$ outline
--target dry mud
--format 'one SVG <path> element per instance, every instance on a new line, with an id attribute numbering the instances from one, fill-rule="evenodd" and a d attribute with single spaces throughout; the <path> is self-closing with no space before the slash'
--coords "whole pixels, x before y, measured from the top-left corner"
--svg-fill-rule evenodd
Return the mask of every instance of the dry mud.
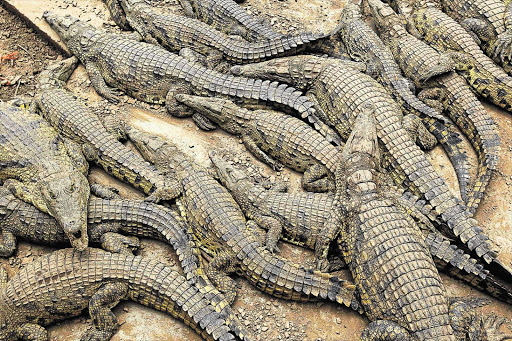
<path id="1" fill-rule="evenodd" d="M 10 81 L 11 85 L 0 84 L 0 100 L 7 100 L 16 95 L 33 96 L 38 73 L 51 61 L 65 57 L 65 49 L 58 37 L 41 18 L 43 11 L 49 9 L 64 14 L 69 14 L 90 20 L 92 24 L 112 30 L 117 30 L 100 0 L 4 0 L 6 7 L 13 7 L 35 26 L 31 28 L 0 6 L 0 57 L 18 51 L 18 60 L 0 61 L 0 76 Z M 238 279 L 241 288 L 234 305 L 235 311 L 258 340 L 357 340 L 362 330 L 368 323 L 367 319 L 350 310 L 328 302 L 295 303 L 273 298 L 256 290 L 246 280 Z M 238 139 L 219 131 L 207 132 L 199 131 L 190 119 L 177 119 L 167 116 L 160 107 L 147 105 L 124 96 L 120 106 L 111 105 L 96 94 L 92 88 L 83 68 L 79 66 L 69 83 L 69 88 L 95 110 L 105 110 L 127 115 L 130 123 L 141 129 L 155 133 L 179 144 L 181 148 L 203 165 L 208 166 L 207 150 L 219 149 L 230 153 L 238 163 L 252 164 L 252 169 L 261 175 L 290 180 L 293 190 L 299 190 L 299 178 L 297 174 L 286 170 L 277 174 L 251 156 Z M 476 217 L 488 234 L 498 243 L 502 250 L 500 258 L 508 264 L 512 259 L 512 210 L 511 206 L 512 178 L 512 116 L 488 104 L 487 110 L 499 125 L 502 141 L 502 151 L 499 167 L 477 212 Z M 333 28 L 343 5 L 342 1 L 328 0 L 248 0 L 243 5 L 253 14 L 262 16 L 284 33 L 303 29 L 327 31 Z M 123 302 L 114 309 L 121 323 L 120 330 L 112 340 L 200 340 L 199 336 L 182 323 L 160 312 L 129 302 Z M 1 261 L 11 275 L 38 256 L 49 252 L 54 249 L 21 242 L 16 256 Z M 91 323 L 85 315 L 48 328 L 51 340 L 78 340 L 81 334 Z M 174 251 L 164 244 L 149 240 L 143 240 L 142 255 L 155 258 L 177 267 Z M 427 155 L 457 194 L 458 189 L 453 169 L 440 148 L 436 148 Z M 97 168 L 92 168 L 90 177 L 91 181 L 109 184 L 120 188 L 121 194 L 130 197 L 141 197 L 141 194 L 107 175 Z M 312 265 L 313 259 L 310 251 L 285 244 L 281 244 L 282 256 L 301 264 Z M 486 296 L 464 284 L 442 275 L 449 296 Z M 481 310 L 512 318 L 512 307 L 491 298 L 491 303 Z M 153 1 L 154 5 L 176 12 L 180 11 L 176 0 Z M 50 47 L 43 35 L 48 35 L 58 47 Z M 474 154 L 470 151 L 473 166 L 477 165 Z M 349 278 L 348 273 L 340 273 L 342 277 Z"/>

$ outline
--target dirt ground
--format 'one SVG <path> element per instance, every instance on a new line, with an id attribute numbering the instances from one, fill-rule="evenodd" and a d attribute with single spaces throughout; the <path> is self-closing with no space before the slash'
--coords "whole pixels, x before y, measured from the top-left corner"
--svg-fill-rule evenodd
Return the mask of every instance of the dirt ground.
<path id="1" fill-rule="evenodd" d="M 261 293 L 243 279 L 238 279 L 241 288 L 234 306 L 238 315 L 258 340 L 298 340 L 347 341 L 358 340 L 361 330 L 367 326 L 369 320 L 352 311 L 329 302 L 296 303 L 277 299 Z M 110 111 L 127 115 L 131 124 L 141 129 L 156 133 L 177 143 L 199 163 L 208 166 L 207 150 L 218 149 L 230 153 L 237 162 L 249 164 L 257 175 L 291 181 L 293 191 L 299 188 L 298 174 L 285 170 L 275 174 L 248 153 L 238 139 L 219 131 L 207 132 L 199 131 L 190 119 L 177 119 L 167 116 L 162 108 L 145 104 L 124 96 L 120 105 L 116 106 L 110 104 L 95 93 L 81 65 L 68 84 L 69 88 L 95 110 Z M 0 6 L 0 57 L 17 52 L 17 60 L 0 60 L 0 100 L 8 100 L 17 95 L 33 96 L 36 90 L 37 75 L 49 62 L 66 57 L 19 19 Z M 477 220 L 502 249 L 500 258 L 508 264 L 512 259 L 512 209 L 511 205 L 512 183 L 512 116 L 488 105 L 489 112 L 499 125 L 502 139 L 502 152 L 498 171 L 494 176 L 476 216 Z M 334 27 L 344 2 L 332 0 L 287 0 L 283 1 L 249 0 L 243 5 L 253 14 L 262 16 L 280 30 L 288 32 L 304 29 L 325 31 Z M 129 302 L 123 302 L 113 310 L 119 318 L 122 327 L 112 340 L 200 340 L 199 336 L 182 323 L 160 312 Z M 42 31 L 58 42 L 58 38 L 41 19 L 43 9 L 49 9 L 91 20 L 92 24 L 112 30 L 116 30 L 100 0 L 7 0 Z M 36 257 L 54 249 L 20 241 L 19 250 L 15 257 L 0 261 L 12 275 Z M 85 315 L 58 324 L 49 328 L 51 340 L 78 340 L 81 334 L 91 323 Z M 140 255 L 156 258 L 173 266 L 177 266 L 175 254 L 171 248 L 159 242 L 144 240 Z M 458 188 L 453 170 L 439 146 L 438 147 L 427 155 L 456 192 Z M 141 197 L 141 194 L 107 175 L 97 168 L 92 168 L 90 181 L 116 185 L 126 197 Z M 312 266 L 313 259 L 310 251 L 282 243 L 282 256 L 299 263 Z M 487 296 L 460 282 L 442 275 L 449 296 Z M 512 315 L 512 307 L 491 298 L 491 303 L 482 310 L 488 313 L 493 312 L 510 319 Z M 153 1 L 154 5 L 180 12 L 177 0 Z M 341 277 L 349 279 L 348 273 L 340 273 Z M 474 154 L 469 152 L 475 166 Z"/>

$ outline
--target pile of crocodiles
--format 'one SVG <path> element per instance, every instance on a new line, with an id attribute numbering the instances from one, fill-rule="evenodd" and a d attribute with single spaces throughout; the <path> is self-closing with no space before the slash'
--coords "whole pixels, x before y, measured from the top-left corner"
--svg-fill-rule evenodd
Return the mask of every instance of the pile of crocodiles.
<path id="1" fill-rule="evenodd" d="M 365 0 L 345 2 L 337 26 L 331 31 L 282 34 L 232 0 L 178 0 L 183 10 L 155 8 L 146 0 L 103 0 L 119 30 L 105 30 L 74 17 L 45 11 L 42 17 L 59 36 L 73 56 L 53 63 L 40 76 L 35 98 L 16 98 L 0 104 L 0 257 L 16 257 L 17 239 L 60 248 L 21 267 L 9 280 L 5 269 L 0 267 L 0 340 L 48 340 L 47 325 L 88 312 L 93 323 L 81 340 L 110 340 L 120 326 L 112 310 L 121 300 L 131 300 L 179 318 L 206 340 L 258 340 L 231 307 L 237 295 L 243 296 L 231 274 L 241 275 L 259 290 L 282 300 L 329 300 L 368 317 L 369 323 L 360 336 L 360 340 L 512 340 L 504 325 L 508 317 L 482 313 L 478 308 L 489 303 L 489 298 L 450 297 L 440 277 L 440 271 L 500 301 L 512 305 L 512 266 L 501 260 L 499 249 L 473 217 L 499 161 L 500 145 L 499 129 L 480 101 L 488 101 L 512 113 L 512 2 L 505 0 Z M 95 91 L 114 105 L 119 105 L 121 93 L 153 106 L 161 104 L 174 117 L 191 117 L 200 130 L 221 129 L 239 139 L 252 155 L 276 171 L 286 168 L 302 173 L 301 190 L 290 192 L 285 181 L 265 181 L 231 159 L 225 151 L 209 150 L 210 168 L 199 164 L 175 142 L 138 129 L 127 118 L 95 111 L 65 86 L 79 63 L 83 64 Z M 138 255 L 139 238 L 151 238 L 169 244 L 178 256 L 180 271 L 156 259 Z M 145 200 L 123 198 L 115 188 L 88 181 L 90 164 L 145 193 Z M 439 144 L 450 161 L 458 180 L 457 194 L 436 170 L 425 152 Z M 281 240 L 313 250 L 316 263 L 312 268 L 278 255 Z M 467 145 L 475 150 L 477 165 L 473 171 L 466 155 Z M 351 276 L 339 277 L 333 272 L 346 268 Z"/>

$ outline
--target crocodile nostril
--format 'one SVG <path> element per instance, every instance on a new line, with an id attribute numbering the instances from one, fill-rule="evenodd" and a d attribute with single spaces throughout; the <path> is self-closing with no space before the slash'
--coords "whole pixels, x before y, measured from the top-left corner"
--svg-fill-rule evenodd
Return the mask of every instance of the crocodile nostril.
<path id="1" fill-rule="evenodd" d="M 74 233 L 73 232 L 73 236 L 77 239 L 81 239 L 82 235 L 82 232 L 80 230 L 78 231 Z"/>

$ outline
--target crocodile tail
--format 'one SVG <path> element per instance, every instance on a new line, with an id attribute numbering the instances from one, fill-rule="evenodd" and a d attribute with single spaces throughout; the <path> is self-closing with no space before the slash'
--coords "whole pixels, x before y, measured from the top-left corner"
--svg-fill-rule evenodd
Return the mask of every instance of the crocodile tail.
<path id="1" fill-rule="evenodd" d="M 249 253 L 247 257 L 243 260 L 241 265 L 248 279 L 258 288 L 263 291 L 276 297 L 300 301 L 306 301 L 315 298 L 320 298 L 330 300 L 355 309 L 359 309 L 355 299 L 355 285 L 347 281 L 338 278 L 329 274 L 302 267 L 283 258 L 272 255 L 269 251 L 259 247 L 255 252 Z"/>
<path id="2" fill-rule="evenodd" d="M 269 103 L 273 103 L 277 106 L 285 108 L 290 108 L 299 113 L 304 118 L 311 114 L 315 115 L 315 110 L 310 100 L 299 91 L 290 86 L 274 81 L 256 79 L 234 76 L 225 74 L 221 74 L 212 70 L 207 70 L 211 75 L 206 75 L 200 78 L 208 79 L 206 77 L 213 80 L 209 86 L 209 90 L 232 97 L 257 100 Z"/>
<path id="3" fill-rule="evenodd" d="M 298 51 L 303 50 L 312 43 L 326 36 L 322 34 L 317 34 L 310 32 L 306 32 L 296 35 L 285 35 L 269 40 L 253 43 L 248 43 L 242 40 L 230 39 L 223 42 L 222 50 L 227 59 L 237 63 L 252 63 L 286 55 L 294 54 Z"/>
<path id="4" fill-rule="evenodd" d="M 470 183 L 469 163 L 467 155 L 462 144 L 463 141 L 458 132 L 450 127 L 435 119 L 431 118 L 425 118 L 423 121 L 430 133 L 433 134 L 442 146 L 454 169 L 459 183 L 460 192 L 464 200 L 466 200 L 468 194 Z"/>
<path id="5" fill-rule="evenodd" d="M 452 244 L 438 233 L 430 232 L 425 237 L 425 243 L 430 252 L 433 257 L 438 269 L 447 273 L 452 277 L 455 277 L 466 282 L 482 291 L 510 304 L 512 304 L 512 285 L 508 282 L 499 279 L 475 259 L 456 246 Z"/>
<path id="6" fill-rule="evenodd" d="M 497 169 L 500 147 L 500 139 L 497 125 L 477 98 L 469 88 L 463 78 L 455 74 L 440 79 L 441 85 L 446 92 L 447 102 L 445 104 L 446 112 L 453 121 L 467 137 L 474 149 L 478 159 L 478 167 L 475 182 L 470 186 L 466 200 L 466 205 L 470 213 L 474 213 L 478 206 L 492 174 Z"/>

